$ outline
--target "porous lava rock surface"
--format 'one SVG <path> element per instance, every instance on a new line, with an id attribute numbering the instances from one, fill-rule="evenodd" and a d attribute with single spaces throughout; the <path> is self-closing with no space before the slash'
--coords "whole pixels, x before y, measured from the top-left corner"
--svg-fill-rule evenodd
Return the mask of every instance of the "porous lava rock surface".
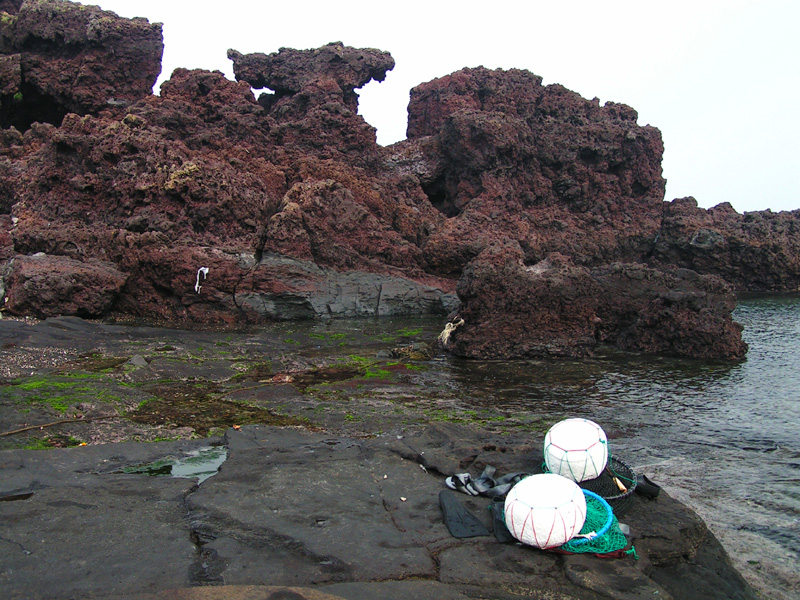
<path id="1" fill-rule="evenodd" d="M 160 24 L 151 24 L 145 19 L 119 19 L 116 14 L 95 7 L 57 0 L 7 0 L 0 7 L 4 14 L 0 22 L 0 124 L 26 130 L 34 121 L 58 124 L 67 113 L 87 114 L 107 111 L 111 114 L 118 114 L 129 104 L 150 95 L 161 69 L 163 42 Z"/>
<path id="2" fill-rule="evenodd" d="M 460 356 L 485 359 L 500 356 L 520 358 L 588 357 L 600 341 L 613 343 L 622 349 L 703 358 L 714 358 L 722 355 L 734 359 L 744 358 L 747 347 L 741 338 L 741 326 L 729 318 L 736 303 L 727 285 L 718 277 L 701 275 L 691 270 L 678 268 L 654 269 L 642 264 L 617 262 L 592 268 L 576 264 L 556 251 L 534 265 L 526 265 L 519 244 L 491 245 L 466 267 L 456 290 L 463 303 L 456 318 L 463 321 L 445 346 Z"/>
<path id="3" fill-rule="evenodd" d="M 52 312 L 57 305 L 64 312 L 83 317 L 98 317 L 106 313 L 126 281 L 126 276 L 111 264 L 99 261 L 79 261 L 66 257 L 38 254 L 16 258 L 13 262 L 8 281 L 10 291 L 7 296 L 7 306 L 10 311 L 45 318 L 59 315 Z"/>
<path id="4" fill-rule="evenodd" d="M 523 70 L 465 69 L 412 89 L 407 140 L 384 148 L 376 143 L 375 131 L 358 113 L 356 90 L 370 81 L 382 81 L 395 62 L 387 52 L 332 43 L 317 49 L 245 54 L 230 49 L 236 82 L 212 71 L 177 69 L 156 96 L 150 91 L 159 72 L 162 49 L 160 26 L 61 0 L 6 1 L 0 25 L 0 274 L 8 311 L 17 314 L 67 314 L 144 319 L 177 325 L 237 325 L 283 319 L 409 314 L 462 314 L 465 324 L 454 333 L 452 350 L 465 356 L 526 357 L 550 345 L 547 354 L 582 356 L 600 340 L 649 351 L 739 359 L 743 349 L 730 316 L 734 290 L 791 290 L 800 284 L 798 213 L 736 213 L 724 205 L 705 212 L 687 199 L 664 203 L 661 135 L 655 127 L 637 125 L 637 112 L 624 104 L 585 99 L 560 85 L 543 85 L 540 77 Z M 66 265 L 84 264 L 104 293 L 75 295 L 72 285 L 52 285 L 57 269 L 47 278 L 21 278 L 30 257 L 43 255 Z M 502 343 L 489 338 L 512 304 L 527 333 Z M 616 303 L 637 313 L 637 333 L 609 307 Z M 604 287 L 599 269 L 626 272 Z M 664 299 L 671 285 L 678 285 L 686 297 Z M 533 272 L 545 263 L 549 274 L 534 285 Z M 95 269 L 116 273 L 111 286 Z M 636 285 L 627 296 L 616 291 L 633 280 Z M 605 315 L 590 315 L 590 306 L 606 307 Z M 540 301 L 528 303 L 515 285 Z M 48 281 L 48 294 L 33 284 Z"/>
<path id="5" fill-rule="evenodd" d="M 306 50 L 297 50 L 286 48 L 272 54 L 255 53 L 244 55 L 233 49 L 228 51 L 228 57 L 232 60 L 236 79 L 247 81 L 256 89 L 269 88 L 274 94 L 263 94 L 264 103 L 269 107 L 276 100 L 293 96 L 306 90 L 310 92 L 301 99 L 316 102 L 328 99 L 318 92 L 324 90 L 336 100 L 342 101 L 355 113 L 358 108 L 358 97 L 355 91 L 373 80 L 384 81 L 387 72 L 394 68 L 395 62 L 389 53 L 374 49 L 358 49 L 344 46 L 341 42 L 333 42 L 318 49 Z"/>
<path id="6" fill-rule="evenodd" d="M 594 265 L 619 260 L 640 260 L 650 248 L 660 227 L 665 181 L 661 175 L 662 140 L 657 128 L 637 126 L 637 113 L 625 105 L 587 100 L 559 85 L 543 86 L 539 77 L 525 71 L 477 69 L 467 69 L 414 88 L 409 106 L 408 145 L 433 145 L 435 162 L 420 182 L 433 202 L 450 219 L 427 239 L 425 247 L 430 269 L 454 275 L 491 240 L 510 239 L 520 242 L 527 262 L 537 262 L 555 251 L 571 257 L 579 264 Z"/>
<path id="7" fill-rule="evenodd" d="M 775 212 L 768 210 L 738 214 L 729 203 L 723 203 L 707 210 L 698 207 L 696 199 L 689 197 L 665 203 L 662 224 L 650 258 L 652 263 L 661 265 L 670 264 L 677 265 L 703 273 L 712 273 L 722 277 L 738 290 L 756 292 L 774 292 L 797 291 L 800 287 L 800 210 Z"/>
<path id="8" fill-rule="evenodd" d="M 597 325 L 597 299 L 601 291 L 600 286 L 593 280 L 587 267 L 577 266 L 568 258 L 556 252 L 534 265 L 525 266 L 523 252 L 517 243 L 491 245 L 466 267 L 456 290 L 463 303 L 457 315 L 465 323 L 456 328 L 447 349 L 459 355 L 474 358 L 490 358 L 496 356 L 528 358 L 588 356 L 596 345 L 595 332 Z"/>

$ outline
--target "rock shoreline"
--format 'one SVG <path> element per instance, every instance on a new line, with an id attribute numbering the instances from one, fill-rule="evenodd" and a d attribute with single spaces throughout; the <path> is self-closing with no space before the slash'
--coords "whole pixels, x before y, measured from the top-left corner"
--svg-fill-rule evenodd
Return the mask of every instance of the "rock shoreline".
<path id="1" fill-rule="evenodd" d="M 0 381 L 0 428 L 2 432 L 77 415 L 77 420 L 0 438 L 0 581 L 8 598 L 230 598 L 277 597 L 399 598 L 643 598 L 756 598 L 704 522 L 692 511 L 663 492 L 654 501 L 637 496 L 622 520 L 631 527 L 639 560 L 558 555 L 496 541 L 493 536 L 458 540 L 448 533 L 437 502 L 446 476 L 460 471 L 478 475 L 488 463 L 502 473 L 540 469 L 542 430 L 508 422 L 493 431 L 484 423 L 458 424 L 441 419 L 447 414 L 424 395 L 432 383 L 421 363 L 405 359 L 363 359 L 382 348 L 418 346 L 435 335 L 435 319 L 413 330 L 384 328 L 370 332 L 366 321 L 346 337 L 336 329 L 291 330 L 291 324 L 247 335 L 120 326 L 64 317 L 38 322 L 0 320 L 0 353 L 19 358 L 15 371 Z M 211 445 L 228 453 L 217 474 L 202 481 L 144 475 Z M 201 394 L 186 412 L 149 413 L 162 420 L 136 421 L 143 407 L 166 399 L 175 407 L 192 392 Z M 487 498 L 460 497 L 464 504 L 491 528 Z M 264 413 L 238 413 L 226 424 L 218 400 L 260 408 Z M 204 405 L 212 407 L 216 425 L 197 418 Z M 46 450 L 23 449 L 81 442 L 88 445 Z M 274 416 L 285 420 L 282 426 L 263 424 Z M 88 417 L 111 414 L 115 419 L 90 421 Z M 350 357 L 345 366 L 336 357 Z"/>
<path id="2" fill-rule="evenodd" d="M 0 336 L 0 585 L 10 598 L 409 598 L 754 598 L 753 593 L 699 517 L 666 494 L 649 503 L 639 498 L 629 517 L 640 560 L 551 555 L 489 539 L 455 540 L 446 532 L 436 500 L 446 475 L 492 464 L 501 471 L 528 470 L 542 461 L 530 439 L 543 427 L 534 415 L 493 428 L 489 418 L 468 426 L 433 424 L 450 416 L 429 391 L 437 385 L 409 357 L 422 339 L 432 344 L 447 315 L 465 321 L 452 335 L 452 353 L 475 357 L 584 357 L 603 344 L 650 352 L 740 360 L 746 350 L 732 317 L 733 290 L 776 291 L 800 287 L 800 213 L 736 213 L 726 204 L 704 212 L 691 197 L 664 203 L 661 133 L 638 125 L 636 111 L 622 104 L 587 99 L 524 70 L 466 69 L 416 87 L 410 97 L 408 139 L 385 149 L 376 144 L 374 130 L 357 113 L 357 88 L 384 77 L 395 63 L 387 52 L 332 43 L 318 49 L 246 55 L 230 50 L 237 82 L 213 71 L 177 69 L 154 97 L 163 46 L 159 25 L 62 0 L 7 0 L 0 5 L 0 288 L 3 315 Z M 181 457 L 212 443 L 228 453 L 219 473 L 202 482 L 127 472 L 155 461 Z M 431 315 L 425 327 L 371 333 L 368 319 L 354 331 L 291 329 L 292 320 Z M 271 331 L 229 341 L 213 329 L 268 323 Z M 103 318 L 198 328 L 172 332 L 83 320 Z M 466 498 L 474 512 L 486 520 L 485 506 Z M 253 86 L 272 89 L 256 99 Z"/>

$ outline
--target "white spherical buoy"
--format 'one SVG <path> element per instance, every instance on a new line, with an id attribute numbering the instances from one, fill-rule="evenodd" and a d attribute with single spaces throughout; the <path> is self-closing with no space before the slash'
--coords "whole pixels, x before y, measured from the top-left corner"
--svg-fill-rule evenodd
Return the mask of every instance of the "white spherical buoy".
<path id="1" fill-rule="evenodd" d="M 598 424 L 590 420 L 581 418 L 571 418 L 559 422 L 552 426 L 545 436 L 544 449 L 544 456 L 547 469 L 552 473 L 564 476 L 576 482 L 597 478 L 606 467 L 608 459 L 607 435 Z"/>
<path id="2" fill-rule="evenodd" d="M 504 508 L 505 524 L 512 535 L 522 543 L 544 549 L 561 546 L 579 533 L 584 524 L 586 516 L 586 501 L 582 489 L 574 482 L 556 474 L 537 474 L 525 478 L 511 488 L 506 497 Z"/>

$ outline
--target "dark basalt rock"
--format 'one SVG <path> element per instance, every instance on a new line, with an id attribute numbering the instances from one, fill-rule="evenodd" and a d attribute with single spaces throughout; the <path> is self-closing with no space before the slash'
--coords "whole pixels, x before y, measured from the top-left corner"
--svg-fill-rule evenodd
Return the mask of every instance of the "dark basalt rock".
<path id="1" fill-rule="evenodd" d="M 198 485 L 194 479 L 120 474 L 148 464 L 174 462 L 209 441 L 105 444 L 74 450 L 2 452 L 0 500 L 6 537 L 17 544 L 4 556 L 4 588 L 11 597 L 65 599 L 94 596 L 112 588 L 117 596 L 159 600 L 170 598 L 208 598 L 211 585 L 217 598 L 321 598 L 321 590 L 340 598 L 437 598 L 457 600 L 478 597 L 512 600 L 523 597 L 639 599 L 645 597 L 690 600 L 754 600 L 757 596 L 734 568 L 718 541 L 696 514 L 663 492 L 655 502 L 635 497 L 626 518 L 639 559 L 556 554 L 513 543 L 500 544 L 492 534 L 465 540 L 453 538 L 444 524 L 436 497 L 444 487 L 442 473 L 479 472 L 484 464 L 496 465 L 500 473 L 530 471 L 542 464 L 541 449 L 524 440 L 456 427 L 431 427 L 401 440 L 384 437 L 361 439 L 288 427 L 247 426 L 227 431 L 224 441 L 227 458 L 218 473 Z M 491 522 L 485 499 L 458 494 L 458 500 L 490 528 Z M 274 592 L 264 584 L 298 590 Z M 114 569 L 91 567 L 100 564 L 122 565 Z"/>
<path id="2" fill-rule="evenodd" d="M 8 296 L 20 280 L 9 277 L 11 259 L 41 253 L 84 263 L 112 265 L 127 281 L 100 310 L 105 317 L 138 317 L 176 324 L 234 324 L 292 317 L 443 313 L 451 309 L 457 282 L 469 328 L 460 332 L 457 351 L 466 356 L 581 355 L 600 339 L 649 351 L 736 357 L 742 353 L 730 315 L 733 293 L 702 277 L 676 276 L 675 266 L 720 276 L 737 289 L 794 290 L 800 281 L 796 213 L 739 215 L 723 207 L 704 212 L 686 201 L 663 203 L 662 144 L 658 129 L 636 125 L 637 113 L 626 105 L 585 99 L 559 85 L 543 86 L 540 77 L 522 70 L 465 69 L 414 88 L 409 107 L 408 140 L 383 148 L 375 143 L 375 130 L 357 113 L 357 89 L 371 80 L 381 81 L 395 64 L 389 53 L 332 43 L 318 49 L 244 55 L 232 50 L 236 83 L 215 71 L 177 69 L 155 97 L 151 93 L 161 54 L 160 26 L 60 0 L 8 2 L 0 30 L 0 116 L 7 129 L 0 131 L 0 272 Z M 534 286 L 530 269 L 545 262 L 564 270 L 565 281 L 547 279 L 546 289 L 560 298 L 579 282 L 607 316 L 601 325 L 587 325 L 589 306 L 553 304 L 551 328 L 506 278 L 522 274 L 521 284 L 544 306 L 556 302 Z M 631 283 L 627 275 L 611 284 L 597 274 L 618 264 L 647 265 L 654 287 L 614 295 L 608 290 Z M 496 346 L 486 325 L 526 319 L 527 343 Z M 644 308 L 634 332 L 609 306 Z M 709 350 L 685 339 L 724 330 Z M 6 309 L 32 315 L 28 302 L 14 301 Z M 72 308 L 74 314 L 96 314 L 98 304 Z M 209 268 L 199 293 L 195 288 L 201 267 Z M 52 298 L 51 307 L 70 305 L 74 298 Z M 56 75 L 66 74 L 79 85 L 64 87 Z M 685 296 L 664 296 L 674 284 Z M 257 100 L 251 87 L 271 89 Z"/>

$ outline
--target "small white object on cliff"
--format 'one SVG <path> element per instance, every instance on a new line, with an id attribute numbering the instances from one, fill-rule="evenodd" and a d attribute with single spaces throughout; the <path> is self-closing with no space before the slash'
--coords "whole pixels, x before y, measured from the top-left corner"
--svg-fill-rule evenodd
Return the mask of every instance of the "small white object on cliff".
<path id="1" fill-rule="evenodd" d="M 459 317 L 455 317 L 452 321 L 447 323 L 444 330 L 440 334 L 438 337 L 438 340 L 441 346 L 445 348 L 449 345 L 450 338 L 454 331 L 459 327 L 464 324 L 464 320 Z"/>
<path id="2" fill-rule="evenodd" d="M 205 281 L 209 271 L 209 267 L 200 267 L 197 272 L 195 289 L 196 293 L 200 294 L 201 287 L 200 282 L 200 278 L 201 272 Z"/>

